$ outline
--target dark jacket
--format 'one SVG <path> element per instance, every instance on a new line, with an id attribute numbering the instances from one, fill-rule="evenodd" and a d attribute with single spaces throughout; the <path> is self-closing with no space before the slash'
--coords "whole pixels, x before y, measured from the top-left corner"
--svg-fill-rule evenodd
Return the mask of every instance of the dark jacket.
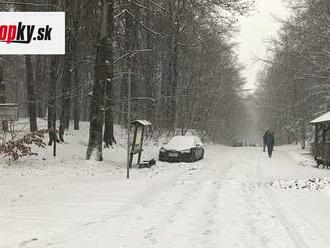
<path id="1" fill-rule="evenodd" d="M 267 138 L 268 132 L 265 132 L 264 136 L 263 134 L 263 141 L 264 145 L 268 144 L 265 142 L 267 142 Z"/>
<path id="2" fill-rule="evenodd" d="M 273 134 L 272 133 L 268 133 L 265 138 L 265 143 L 268 147 L 268 145 L 274 146 L 275 142 L 275 139 Z"/>

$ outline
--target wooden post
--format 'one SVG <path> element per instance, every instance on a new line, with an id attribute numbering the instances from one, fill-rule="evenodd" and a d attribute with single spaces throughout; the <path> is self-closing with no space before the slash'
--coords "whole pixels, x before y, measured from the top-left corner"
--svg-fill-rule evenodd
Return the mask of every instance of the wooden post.
<path id="1" fill-rule="evenodd" d="M 322 141 L 323 145 L 325 142 L 325 137 L 326 129 L 324 124 L 321 124 L 322 130 Z"/>
<path id="2" fill-rule="evenodd" d="M 134 154 L 131 152 L 130 155 L 129 164 L 129 168 L 131 168 L 132 167 L 133 159 Z"/>
<path id="3" fill-rule="evenodd" d="M 56 157 L 56 150 L 57 136 L 56 129 L 53 129 L 53 157 Z"/>
<path id="4" fill-rule="evenodd" d="M 130 155 L 130 161 L 129 166 L 131 169 L 132 165 L 133 158 L 134 152 L 134 148 L 136 143 L 137 131 L 138 127 L 136 123 L 135 125 L 134 134 L 133 138 L 132 147 Z"/>
<path id="5" fill-rule="evenodd" d="M 328 135 L 327 133 L 329 132 L 329 125 L 327 121 L 324 125 L 324 131 L 323 136 L 324 140 L 323 142 L 322 157 L 324 160 L 329 161 L 329 154 L 327 141 Z"/>
<path id="6" fill-rule="evenodd" d="M 141 139 L 140 150 L 138 156 L 138 165 L 140 165 L 141 159 L 142 150 L 143 144 L 144 134 L 145 128 L 146 127 L 142 126 L 142 130 L 141 135 L 142 136 Z"/>
<path id="7" fill-rule="evenodd" d="M 134 125 L 134 134 L 132 142 L 131 149 L 128 160 L 128 166 L 131 167 L 133 162 L 134 155 L 137 154 L 138 154 L 138 159 L 137 163 L 140 169 L 141 159 L 142 154 L 143 148 L 142 150 L 144 139 L 145 130 L 145 126 L 151 125 L 150 124 L 150 123 L 144 120 L 137 120 L 132 122 L 132 125 Z M 139 142 L 137 142 L 137 139 L 139 139 Z M 140 129 L 141 127 L 141 131 Z"/>

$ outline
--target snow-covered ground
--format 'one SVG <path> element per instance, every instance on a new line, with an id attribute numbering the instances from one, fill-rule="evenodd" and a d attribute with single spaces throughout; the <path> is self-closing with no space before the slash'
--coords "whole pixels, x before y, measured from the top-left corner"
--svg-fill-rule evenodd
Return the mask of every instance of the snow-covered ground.
<path id="1" fill-rule="evenodd" d="M 84 161 L 87 141 L 87 126 L 83 126 L 81 131 L 71 131 L 66 137 L 66 144 L 58 144 L 58 157 L 52 158 L 52 150 L 48 147 L 44 150 L 39 150 L 39 156 L 26 159 L 14 164 L 8 165 L 1 159 L 0 174 L 0 248 L 19 247 L 80 247 L 139 247 L 182 248 L 233 247 L 252 248 L 281 247 L 285 248 L 298 247 L 309 247 L 326 248 L 330 247 L 330 187 L 319 190 L 297 190 L 272 187 L 272 183 L 278 181 L 307 180 L 311 178 L 330 178 L 330 170 L 318 169 L 308 166 L 302 166 L 298 163 L 307 156 L 296 148 L 288 147 L 275 147 L 274 156 L 270 159 L 257 147 L 234 148 L 217 145 L 206 145 L 205 160 L 194 163 L 159 163 L 150 169 L 131 169 L 131 180 L 126 180 L 125 156 L 125 146 L 119 145 L 113 150 L 104 150 L 105 161 L 101 163 Z M 150 141 L 144 154 L 145 159 L 156 157 L 159 147 L 154 147 Z"/>

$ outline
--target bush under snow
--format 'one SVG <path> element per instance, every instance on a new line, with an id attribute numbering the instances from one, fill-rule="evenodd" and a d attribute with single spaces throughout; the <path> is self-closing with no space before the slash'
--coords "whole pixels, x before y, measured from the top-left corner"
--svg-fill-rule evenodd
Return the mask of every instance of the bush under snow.
<path id="1" fill-rule="evenodd" d="M 325 177 L 321 177 L 319 178 L 312 178 L 304 180 L 301 179 L 295 180 L 284 181 L 279 179 L 272 183 L 271 184 L 274 188 L 279 189 L 285 189 L 304 190 L 309 190 L 316 191 L 321 190 L 330 185 L 330 179 Z"/>
<path id="2" fill-rule="evenodd" d="M 316 161 L 312 158 L 308 158 L 306 159 L 305 159 L 299 162 L 301 163 L 298 163 L 302 166 L 308 166 L 317 167 L 317 165 Z"/>

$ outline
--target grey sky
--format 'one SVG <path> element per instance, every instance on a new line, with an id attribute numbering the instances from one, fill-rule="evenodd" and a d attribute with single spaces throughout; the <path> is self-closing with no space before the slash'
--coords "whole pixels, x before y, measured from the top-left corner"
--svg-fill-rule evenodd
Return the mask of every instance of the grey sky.
<path id="1" fill-rule="evenodd" d="M 240 62 L 244 64 L 246 68 L 244 75 L 247 80 L 246 88 L 255 88 L 256 84 L 256 75 L 262 66 L 261 62 L 255 63 L 255 57 L 265 57 L 266 53 L 266 48 L 265 41 L 271 37 L 276 36 L 279 29 L 280 25 L 273 17 L 283 17 L 287 16 L 289 12 L 284 6 L 281 0 L 256 0 L 256 11 L 248 17 L 243 17 L 239 19 L 240 28 L 240 32 L 236 39 L 240 43 L 239 48 L 239 56 Z"/>

